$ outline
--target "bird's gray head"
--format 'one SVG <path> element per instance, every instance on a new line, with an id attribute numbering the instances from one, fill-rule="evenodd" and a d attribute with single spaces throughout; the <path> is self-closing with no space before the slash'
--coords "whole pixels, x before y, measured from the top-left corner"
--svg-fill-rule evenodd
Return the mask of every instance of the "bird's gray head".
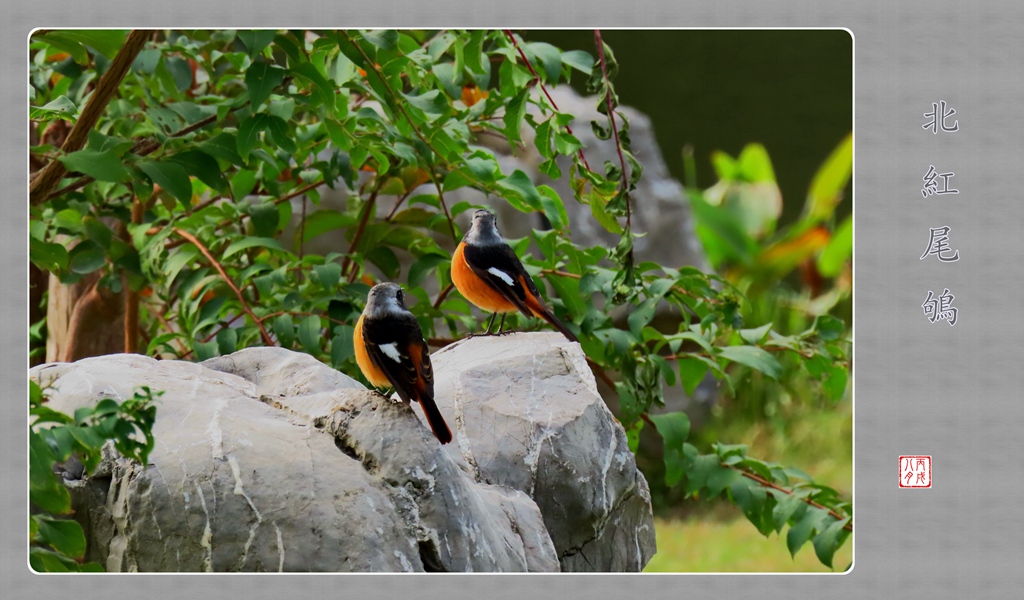
<path id="1" fill-rule="evenodd" d="M 373 315 L 400 312 L 408 312 L 404 304 L 404 295 L 401 287 L 397 284 L 389 282 L 376 284 L 369 292 L 367 298 L 366 308 L 364 312 L 368 315 Z"/>
<path id="2" fill-rule="evenodd" d="M 494 214 L 487 210 L 480 209 L 474 212 L 471 227 L 465 237 L 465 242 L 475 245 L 480 246 L 500 244 L 504 243 L 496 225 L 496 218 Z"/>

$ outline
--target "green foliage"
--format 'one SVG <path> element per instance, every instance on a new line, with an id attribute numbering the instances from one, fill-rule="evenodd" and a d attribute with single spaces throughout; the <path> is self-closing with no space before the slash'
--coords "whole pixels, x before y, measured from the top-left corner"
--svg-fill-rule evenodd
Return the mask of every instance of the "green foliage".
<path id="1" fill-rule="evenodd" d="M 29 431 L 29 482 L 30 502 L 37 512 L 30 516 L 30 564 L 36 572 L 102 571 L 100 564 L 80 562 L 86 551 L 86 538 L 80 525 L 66 516 L 71 513 L 71 499 L 67 489 L 58 479 L 53 467 L 74 458 L 81 462 L 88 473 L 92 473 L 102 458 L 102 448 L 109 440 L 121 456 L 145 464 L 154 444 L 152 429 L 156 414 L 154 399 L 162 393 L 142 387 L 130 398 L 119 402 L 105 398 L 92 407 L 82 407 L 69 416 L 46 406 L 46 390 L 30 380 L 30 414 L 32 421 Z"/>
<path id="2" fill-rule="evenodd" d="M 643 170 L 631 151 L 628 121 L 620 110 L 613 82 L 618 69 L 612 50 L 595 34 L 597 56 L 525 40 L 510 31 L 315 31 L 165 31 L 142 51 L 82 150 L 65 155 L 45 145 L 30 150 L 63 161 L 69 173 L 48 200 L 31 208 L 31 260 L 67 284 L 99 271 L 103 286 L 141 294 L 140 330 L 147 354 L 201 360 L 258 344 L 273 344 L 307 353 L 359 379 L 352 350 L 353 327 L 371 285 L 381 277 L 402 283 L 426 337 L 436 345 L 481 330 L 468 302 L 451 288 L 450 253 L 462 233 L 454 219 L 475 206 L 463 201 L 452 205 L 444 194 L 467 187 L 503 200 L 518 212 L 541 215 L 552 227 L 511 242 L 556 315 L 577 333 L 589 361 L 620 397 L 621 419 L 635 448 L 644 419 L 650 419 L 669 445 L 666 465 L 675 481 L 694 480 L 695 459 L 684 451 L 690 424 L 684 415 L 648 416 L 664 405 L 664 387 L 679 385 L 689 393 L 708 376 L 724 381 L 734 393 L 752 376 L 786 386 L 802 368 L 834 398 L 846 389 L 845 329 L 824 311 L 804 326 L 785 312 L 757 307 L 757 288 L 782 277 L 794 257 L 758 245 L 775 230 L 774 172 L 764 148 L 750 147 L 736 160 L 716 154 L 721 189 L 691 194 L 701 240 L 716 267 L 740 266 L 750 278 L 706 274 L 693 267 L 635 261 L 631 203 Z M 69 37 L 53 32 L 31 39 L 32 126 L 40 133 L 57 120 L 74 120 L 114 35 Z M 589 124 L 598 137 L 615 143 L 617 160 L 591 166 L 571 126 L 574 116 L 560 111 L 546 95 L 547 88 L 566 83 L 575 72 L 583 74 L 604 118 Z M 532 128 L 541 171 L 554 178 L 564 176 L 557 160 L 566 157 L 573 198 L 562 198 L 552 187 L 535 185 L 523 171 L 503 172 L 494 154 L 478 141 L 484 136 L 503 138 L 518 151 L 524 127 Z M 790 242 L 826 221 L 843 178 L 844 151 L 837 151 L 813 186 L 804 229 L 786 229 L 776 245 Z M 614 247 L 577 245 L 570 235 L 567 200 L 587 205 L 594 221 L 621 239 Z M 841 241 L 821 255 L 822 273 L 841 273 L 850 256 Z M 320 206 L 322 186 L 345 191 L 345 209 Z M 306 251 L 308 241 L 327 237 L 337 246 L 325 255 Z M 539 319 L 510 316 L 512 328 L 542 328 Z M 656 315 L 671 315 L 675 326 L 654 325 Z M 733 499 L 741 508 L 753 502 L 740 490 Z M 296 217 L 299 224 L 290 240 L 282 233 Z M 629 307 L 624 321 L 615 319 L 616 307 Z M 292 199 L 301 199 L 301 216 L 293 214 Z"/>
<path id="3" fill-rule="evenodd" d="M 665 443 L 666 478 L 670 486 L 680 482 L 688 496 L 709 500 L 723 496 L 740 508 L 745 516 L 765 538 L 774 533 L 780 536 L 787 526 L 786 544 L 793 557 L 810 540 L 818 560 L 832 569 L 832 558 L 852 532 L 852 504 L 841 499 L 838 491 L 828 486 L 817 484 L 803 471 L 747 456 L 747 445 L 713 444 L 711 453 L 701 454 L 695 446 L 687 442 L 689 423 L 684 413 L 651 416 Z"/>

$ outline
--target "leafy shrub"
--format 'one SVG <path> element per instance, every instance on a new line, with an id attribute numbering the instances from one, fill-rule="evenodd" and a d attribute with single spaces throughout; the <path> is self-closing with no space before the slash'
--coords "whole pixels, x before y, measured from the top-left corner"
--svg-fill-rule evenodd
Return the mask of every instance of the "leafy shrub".
<path id="1" fill-rule="evenodd" d="M 437 347 L 481 328 L 468 303 L 452 287 L 449 270 L 453 246 L 463 233 L 454 219 L 476 205 L 445 199 L 453 190 L 472 187 L 525 214 L 541 214 L 550 226 L 511 243 L 560 319 L 574 327 L 593 370 L 619 394 L 622 422 L 634 446 L 643 423 L 653 424 L 665 440 L 665 465 L 672 484 L 685 480 L 688 493 L 715 496 L 724 490 L 764 534 L 789 523 L 797 539 L 813 535 L 824 563 L 845 537 L 835 529 L 849 527 L 848 506 L 821 492 L 786 491 L 788 471 L 729 453 L 696 454 L 685 413 L 652 414 L 664 405 L 664 386 L 680 386 L 689 393 L 709 374 L 736 389 L 735 372 L 748 370 L 783 384 L 802 368 L 834 397 L 846 384 L 841 322 L 823 312 L 809 325 L 793 317 L 783 326 L 746 300 L 755 288 L 783 275 L 769 245 L 762 253 L 754 240 L 772 232 L 774 220 L 747 213 L 744 187 L 765 182 L 764 160 L 718 158 L 723 187 L 716 207 L 712 192 L 691 195 L 701 238 L 715 266 L 740 265 L 753 279 L 708 274 L 689 266 L 635 261 L 631 196 L 643 171 L 630 149 L 629 123 L 618 109 L 613 80 L 618 68 L 612 51 L 595 31 L 596 56 L 527 40 L 510 31 L 262 31 L 167 32 L 57 31 L 39 33 L 31 39 L 32 123 L 43 143 L 31 149 L 33 157 L 50 161 L 31 184 L 30 258 L 68 285 L 91 273 L 102 273 L 100 285 L 127 295 L 126 348 L 154 355 L 201 360 L 260 343 L 304 351 L 357 378 L 352 349 L 353 326 L 377 273 L 404 285 L 426 337 Z M 582 74 L 604 119 L 590 124 L 598 137 L 616 144 L 618 161 L 592 166 L 571 127 L 573 116 L 560 111 L 546 90 Z M 503 138 L 516 149 L 524 126 L 532 128 L 543 174 L 572 181 L 573 199 L 562 198 L 551 186 L 535 185 L 523 171 L 502 172 L 494 152 L 478 142 L 484 136 Z M 587 205 L 594 220 L 621 240 L 613 247 L 578 245 L 569 234 L 566 200 Z M 827 169 L 804 224 L 818 226 L 840 178 Z M 327 234 L 339 242 L 338 251 L 322 255 L 306 251 L 308 241 Z M 73 125 L 61 149 L 45 143 L 47 129 L 62 121 Z M 320 206 L 322 187 L 345 190 L 345 209 Z M 823 271 L 841 269 L 849 255 L 842 247 L 822 254 Z M 658 310 L 678 315 L 678 328 L 664 332 L 651 325 Z M 833 513 L 805 518 L 811 501 L 826 504 Z M 533 330 L 542 322 L 515 316 L 511 326 Z M 625 324 L 610 316 L 616 306 L 630 307 Z M 293 240 L 281 240 L 281 231 L 297 218 Z M 795 228 L 775 246 L 802 239 Z M 800 498 L 804 511 L 792 512 L 789 498 Z M 105 80 L 123 72 L 124 80 L 111 88 Z M 292 200 L 301 198 L 301 215 L 293 215 Z M 568 174 L 555 160 L 569 157 Z"/>

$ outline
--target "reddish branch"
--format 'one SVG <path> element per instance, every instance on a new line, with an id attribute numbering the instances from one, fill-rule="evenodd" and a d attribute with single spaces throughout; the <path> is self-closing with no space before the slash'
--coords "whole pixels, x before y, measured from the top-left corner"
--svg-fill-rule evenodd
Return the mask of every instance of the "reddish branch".
<path id="1" fill-rule="evenodd" d="M 439 202 L 447 219 L 452 237 L 454 242 L 458 242 L 458 240 L 454 225 L 453 219 L 449 212 L 444 199 L 441 185 L 439 183 L 436 176 L 431 169 L 430 176 L 437 190 Z"/>
<path id="2" fill-rule="evenodd" d="M 320 186 L 324 185 L 324 181 L 317 181 L 302 187 L 288 194 L 277 199 L 273 202 L 275 206 L 292 199 Z M 215 226 L 215 230 L 220 230 L 230 225 L 238 223 L 251 215 L 243 214 L 237 220 L 227 219 L 222 221 Z M 185 243 L 183 240 L 168 242 L 165 247 L 169 249 L 177 247 Z M 214 200 L 222 198 L 219 197 L 205 202 L 193 209 L 193 212 L 210 205 Z M 159 227 L 153 227 L 146 232 L 149 234 L 154 234 L 161 230 Z"/>
<path id="3" fill-rule="evenodd" d="M 526 56 L 523 50 L 519 45 L 511 30 L 506 29 L 504 32 L 509 38 L 512 43 L 519 53 L 520 56 L 540 87 L 542 91 L 555 110 L 559 110 L 556 104 L 548 92 L 540 77 Z M 578 156 L 588 171 L 591 171 L 583 152 L 582 147 L 578 151 Z M 573 130 L 566 124 L 566 131 L 573 136 Z"/>
<path id="4" fill-rule="evenodd" d="M 243 309 L 246 313 L 255 323 L 260 331 L 264 344 L 268 346 L 275 346 L 274 342 L 264 327 L 261 320 L 253 313 L 241 292 L 227 274 L 221 264 L 217 261 L 206 247 L 195 237 L 191 234 L 179 228 L 174 228 L 173 232 L 196 246 L 200 251 L 210 262 L 218 272 L 222 278 L 232 290 L 239 300 Z"/>
<path id="5" fill-rule="evenodd" d="M 626 197 L 626 209 L 627 229 L 631 231 L 631 213 L 626 163 L 622 151 L 615 118 L 615 112 L 611 97 L 610 84 L 607 73 L 607 65 L 603 49 L 603 43 L 599 29 L 595 29 L 594 34 L 603 76 L 605 83 L 605 96 L 610 122 L 613 132 L 616 149 L 620 163 L 622 180 L 623 192 Z"/>
<path id="6" fill-rule="evenodd" d="M 358 267 L 351 258 L 354 253 L 363 234 L 371 214 L 375 211 L 375 206 L 380 186 L 378 185 L 374 187 L 366 204 L 359 224 L 342 265 L 342 273 L 345 274 L 351 265 L 351 271 L 347 273 L 349 282 L 353 282 L 358 271 Z"/>
<path id="7" fill-rule="evenodd" d="M 789 495 L 793 495 L 793 491 L 789 490 L 763 478 L 758 475 L 733 466 L 722 463 L 722 465 L 733 469 L 745 476 L 764 486 L 780 491 Z M 826 511 L 832 516 L 840 521 L 847 518 L 828 508 L 808 498 L 801 498 L 801 500 L 812 506 Z M 851 524 L 847 523 L 842 528 L 852 533 L 853 529 Z"/>
<path id="8" fill-rule="evenodd" d="M 433 305 L 433 308 L 438 309 L 441 304 L 454 287 L 454 283 L 449 283 L 439 294 Z"/>
<path id="9" fill-rule="evenodd" d="M 79 150 L 84 146 L 89 133 L 94 127 L 142 48 L 151 32 L 143 30 L 134 30 L 129 33 L 124 44 L 119 50 L 108 69 L 100 79 L 84 108 L 81 115 L 73 127 L 61 148 L 62 154 L 66 155 Z M 30 205 L 35 206 L 48 199 L 50 192 L 66 173 L 67 169 L 61 161 L 53 159 L 37 176 L 30 184 Z"/>

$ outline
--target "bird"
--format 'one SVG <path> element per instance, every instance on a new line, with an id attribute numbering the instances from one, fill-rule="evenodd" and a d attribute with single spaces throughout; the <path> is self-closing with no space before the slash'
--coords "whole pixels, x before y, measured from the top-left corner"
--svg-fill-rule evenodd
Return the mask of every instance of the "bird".
<path id="1" fill-rule="evenodd" d="M 417 319 L 404 305 L 404 295 L 400 286 L 390 282 L 376 284 L 368 293 L 366 305 L 354 328 L 353 337 L 356 361 L 363 374 L 370 383 L 379 387 L 393 387 L 404 402 L 415 400 L 419 403 L 436 438 L 444 445 L 452 441 L 452 434 L 434 400 L 433 372 L 427 346 Z"/>
<path id="2" fill-rule="evenodd" d="M 574 333 L 563 323 L 556 318 L 550 308 L 545 305 L 532 278 L 526 271 L 518 257 L 498 232 L 495 216 L 492 212 L 482 209 L 474 212 L 471 226 L 454 252 L 451 265 L 451 276 L 453 284 L 466 299 L 481 309 L 493 313 L 487 329 L 488 334 L 497 314 L 502 313 L 502 327 L 506 313 L 518 311 L 529 317 L 535 316 L 544 319 L 572 342 L 578 341 Z"/>

